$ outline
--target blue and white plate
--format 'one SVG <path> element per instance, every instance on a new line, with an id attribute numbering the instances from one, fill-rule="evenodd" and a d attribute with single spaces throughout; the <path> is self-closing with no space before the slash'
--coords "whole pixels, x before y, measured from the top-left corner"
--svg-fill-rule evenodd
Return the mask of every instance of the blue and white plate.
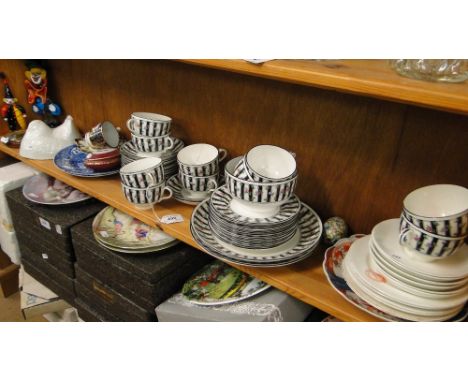
<path id="1" fill-rule="evenodd" d="M 66 147 L 60 151 L 55 155 L 54 162 L 55 166 L 66 173 L 74 176 L 83 177 L 100 177 L 107 176 L 119 173 L 119 168 L 111 171 L 104 171 L 100 172 L 85 166 L 84 162 L 88 153 L 83 151 L 75 144 L 70 146 Z"/>
<path id="2" fill-rule="evenodd" d="M 292 264 L 302 260 L 310 256 L 318 245 L 322 232 L 322 224 L 319 217 L 310 207 L 301 202 L 301 208 L 297 225 L 297 230 L 293 238 L 280 246 L 266 249 L 250 249 L 237 247 L 231 244 L 222 241 L 215 236 L 210 226 L 209 220 L 209 201 L 207 198 L 197 206 L 192 214 L 190 227 L 192 235 L 199 245 L 202 247 L 211 255 L 222 260 L 241 265 L 264 267 L 277 267 Z"/>

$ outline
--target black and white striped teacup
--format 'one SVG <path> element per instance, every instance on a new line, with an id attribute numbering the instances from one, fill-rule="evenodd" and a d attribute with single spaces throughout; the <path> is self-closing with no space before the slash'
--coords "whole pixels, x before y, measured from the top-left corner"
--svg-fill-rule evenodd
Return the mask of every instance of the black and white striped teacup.
<path id="1" fill-rule="evenodd" d="M 219 163 L 227 157 L 227 151 L 221 148 L 219 149 L 212 145 L 204 143 L 199 143 L 197 144 L 189 145 L 178 152 L 177 157 L 180 171 L 184 174 L 192 176 L 204 176 L 217 175 L 219 172 Z"/>
<path id="2" fill-rule="evenodd" d="M 133 204 L 137 209 L 146 209 L 150 208 L 155 204 L 172 197 L 172 190 L 164 184 L 166 183 L 164 182 L 157 185 L 144 188 L 139 188 L 129 187 L 122 183 L 122 188 L 125 196 L 129 202 Z"/>
<path id="3" fill-rule="evenodd" d="M 114 148 L 118 146 L 119 142 L 119 133 L 116 127 L 109 121 L 105 121 L 98 124 L 85 134 L 85 141 L 88 146 L 96 149 L 105 147 L 107 145 Z"/>
<path id="4" fill-rule="evenodd" d="M 154 113 L 142 112 L 133 112 L 130 118 L 127 122 L 127 126 L 130 131 L 134 134 L 140 136 L 153 137 L 164 136 L 169 134 L 171 130 L 171 125 L 172 119 L 164 115 Z"/>
<path id="5" fill-rule="evenodd" d="M 432 261 L 445 258 L 454 254 L 464 243 L 465 237 L 452 238 L 429 233 L 421 229 L 413 224 L 402 214 L 400 218 L 400 244 L 410 249 L 417 258 L 423 261 Z"/>
<path id="6" fill-rule="evenodd" d="M 267 204 L 282 203 L 290 199 L 294 194 L 297 184 L 298 174 L 291 178 L 280 182 L 273 182 L 265 183 L 255 182 L 248 180 L 244 180 L 234 176 L 234 171 L 239 161 L 242 160 L 240 156 L 229 161 L 225 166 L 226 184 L 230 194 L 236 198 L 247 202 L 263 204 Z"/>
<path id="7" fill-rule="evenodd" d="M 198 177 L 185 174 L 179 171 L 179 179 L 182 186 L 187 190 L 193 192 L 204 192 L 216 189 L 218 186 L 218 174 L 206 176 L 202 176 Z"/>
<path id="8" fill-rule="evenodd" d="M 132 133 L 131 139 L 134 144 L 139 151 L 146 152 L 157 152 L 172 148 L 174 146 L 174 142 L 173 138 L 168 135 L 157 137 L 150 137 L 138 136 Z"/>
<path id="9" fill-rule="evenodd" d="M 150 157 L 134 161 L 123 166 L 120 170 L 121 183 L 128 187 L 141 188 L 145 188 L 162 183 L 165 179 L 164 167 L 161 158 Z"/>

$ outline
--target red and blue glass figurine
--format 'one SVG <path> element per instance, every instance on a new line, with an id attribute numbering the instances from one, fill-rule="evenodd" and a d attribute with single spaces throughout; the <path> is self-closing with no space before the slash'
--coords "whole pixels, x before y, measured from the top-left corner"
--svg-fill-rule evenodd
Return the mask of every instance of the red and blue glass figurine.
<path id="1" fill-rule="evenodd" d="M 28 61 L 26 64 L 28 69 L 25 73 L 26 79 L 24 83 L 28 94 L 28 103 L 32 105 L 33 112 L 44 116 L 44 122 L 53 127 L 57 126 L 59 123 L 54 117 L 59 116 L 62 111 L 60 106 L 47 97 L 47 89 L 48 91 L 47 82 L 47 71 L 43 65 L 35 61 Z"/>
<path id="2" fill-rule="evenodd" d="M 14 97 L 10 87 L 9 86 L 8 81 L 4 73 L 0 73 L 0 78 L 3 82 L 4 86 L 4 93 L 3 104 L 1 108 L 1 114 L 3 118 L 7 123 L 10 131 L 25 130 L 27 126 L 26 117 L 27 119 L 26 111 L 22 106 L 18 104 L 18 100 Z"/>

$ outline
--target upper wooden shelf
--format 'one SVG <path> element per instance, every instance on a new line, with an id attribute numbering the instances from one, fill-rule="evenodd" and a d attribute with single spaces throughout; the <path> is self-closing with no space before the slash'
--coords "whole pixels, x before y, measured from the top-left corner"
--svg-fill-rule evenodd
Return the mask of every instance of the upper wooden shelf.
<path id="1" fill-rule="evenodd" d="M 398 75 L 390 66 L 388 60 L 274 60 L 257 65 L 241 60 L 180 60 L 183 62 L 218 69 L 309 86 L 322 88 L 410 104 L 464 114 L 468 114 L 468 83 L 458 84 L 451 84 L 435 83 L 410 79 Z"/>
<path id="2" fill-rule="evenodd" d="M 327 312 L 344 321 L 380 321 L 374 317 L 365 313 L 342 298 L 329 284 L 322 270 L 323 248 L 319 248 L 310 258 L 294 265 L 276 268 L 256 268 L 232 265 L 307 303 Z M 181 214 L 184 218 L 184 222 L 167 225 L 158 223 L 151 210 L 142 211 L 134 208 L 125 198 L 122 192 L 119 175 L 100 178 L 80 178 L 69 175 L 56 168 L 52 160 L 32 160 L 21 157 L 18 149 L 10 148 L 0 142 L 0 151 L 18 159 L 38 170 L 56 178 L 103 202 L 116 208 L 152 226 L 157 226 L 174 237 L 194 247 L 201 249 L 191 235 L 189 225 L 193 207 L 173 200 L 165 201 L 155 206 L 156 213 L 161 217 L 167 214 Z"/>

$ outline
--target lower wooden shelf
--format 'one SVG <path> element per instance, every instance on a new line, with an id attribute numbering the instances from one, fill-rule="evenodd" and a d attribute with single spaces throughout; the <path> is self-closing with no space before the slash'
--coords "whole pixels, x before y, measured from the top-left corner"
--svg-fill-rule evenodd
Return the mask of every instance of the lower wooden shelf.
<path id="1" fill-rule="evenodd" d="M 310 258 L 293 265 L 276 268 L 256 268 L 234 265 L 236 267 L 305 302 L 318 308 L 344 321 L 379 321 L 378 319 L 360 310 L 342 298 L 329 284 L 322 270 L 323 248 L 318 248 Z M 167 225 L 159 223 L 151 210 L 143 211 L 134 208 L 125 198 L 121 190 L 120 179 L 118 175 L 101 178 L 80 178 L 69 175 L 56 168 L 52 160 L 31 160 L 20 156 L 18 149 L 8 147 L 2 143 L 0 147 L 0 151 L 18 159 L 30 166 L 40 171 L 56 178 L 99 200 L 120 210 L 152 226 L 157 226 L 174 237 L 194 247 L 201 249 L 194 240 L 190 232 L 190 218 L 194 207 L 171 200 L 165 201 L 155 206 L 155 210 L 159 217 L 169 214 L 181 214 L 184 218 L 184 222 Z"/>

